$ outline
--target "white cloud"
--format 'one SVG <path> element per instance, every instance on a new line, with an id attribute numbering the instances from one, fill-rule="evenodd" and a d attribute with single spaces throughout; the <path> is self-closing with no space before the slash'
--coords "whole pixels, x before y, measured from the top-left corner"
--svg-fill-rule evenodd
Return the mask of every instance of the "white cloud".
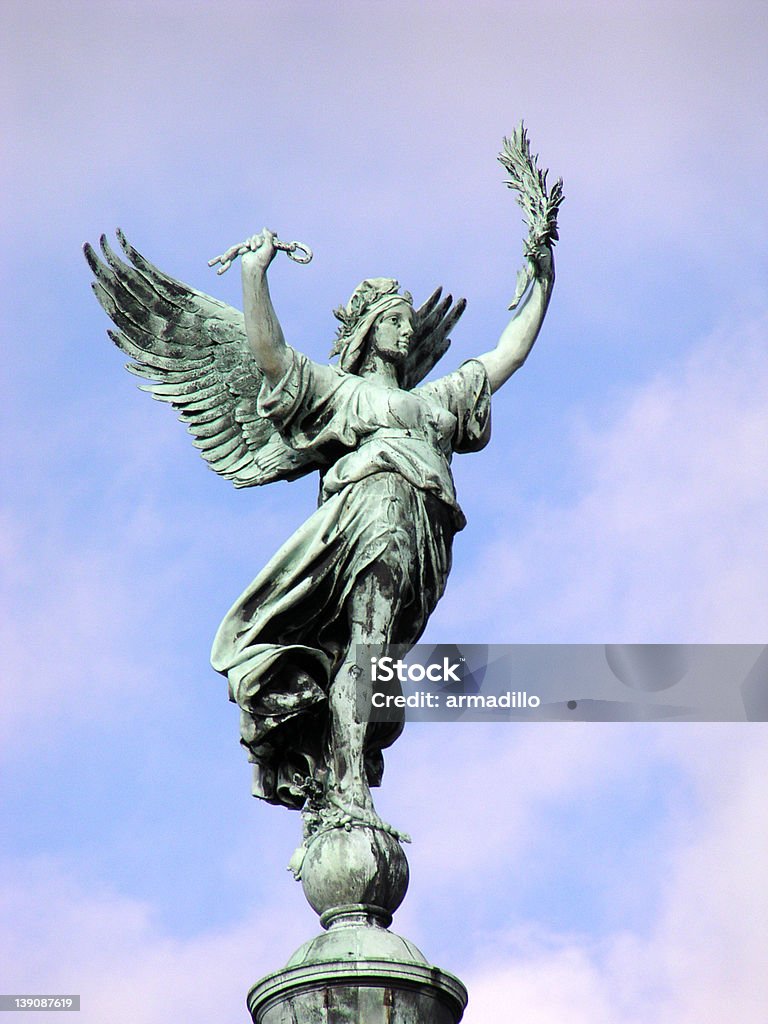
<path id="1" fill-rule="evenodd" d="M 454 580 L 440 612 L 442 622 L 479 638 L 510 641 L 761 642 L 768 617 L 768 535 L 764 529 L 768 516 L 768 448 L 764 442 L 768 432 L 768 357 L 765 346 L 768 316 L 720 330 L 670 369 L 626 396 L 607 427 L 583 428 L 572 442 L 574 461 L 584 482 L 580 498 L 561 508 L 530 507 L 528 527 L 518 536 L 499 531 L 479 559 Z"/>
<path id="2" fill-rule="evenodd" d="M 534 1021 L 538 1024 L 560 1024 L 564 1019 L 573 1024 L 613 1024 L 616 1018 L 612 1014 L 611 999 L 599 974 L 584 951 L 576 946 L 564 944 L 560 948 L 550 951 L 526 950 L 514 965 L 476 975 L 470 983 L 470 1002 L 463 1020 L 466 1024 L 476 1024 L 497 1018 L 505 1011 L 511 1020 Z"/>
<path id="3" fill-rule="evenodd" d="M 603 788 L 607 777 L 617 784 L 641 774 L 654 747 L 636 745 L 633 727 L 570 723 L 541 723 L 533 725 L 432 723 L 405 735 L 389 755 L 385 783 L 376 805 L 400 827 L 413 833 L 414 845 L 408 850 L 417 885 L 445 890 L 453 886 L 474 883 L 503 864 L 511 866 L 523 863 L 533 844 L 541 841 L 551 826 L 553 810 L 572 801 L 587 801 Z M 450 856 L 446 856 L 446 836 L 450 836 Z"/>
<path id="4" fill-rule="evenodd" d="M 525 925 L 488 936 L 486 967 L 481 956 L 474 973 L 467 975 L 471 998 L 466 1024 L 489 1020 L 500 1006 L 511 1007 L 519 1018 L 543 1024 L 560 1021 L 638 1024 L 698 1024 L 705 1020 L 744 1024 L 763 1024 L 768 995 L 763 956 L 768 935 L 768 899 L 764 883 L 765 851 L 768 840 L 768 822 L 764 812 L 765 730 L 748 727 L 669 727 L 660 732 L 688 770 L 696 789 L 697 812 L 690 809 L 666 852 L 667 874 L 659 910 L 646 935 L 624 931 L 597 942 L 584 935 L 548 935 Z"/>
<path id="5" fill-rule="evenodd" d="M 53 859 L 41 859 L 22 865 L 6 865 L 0 896 L 4 929 L 0 936 L 0 958 L 3 964 L 3 987 L 5 992 L 81 994 L 81 1024 L 158 1024 L 176 1017 L 194 1024 L 207 1024 L 216 1019 L 246 1020 L 245 999 L 248 988 L 264 974 L 279 967 L 303 940 L 307 924 L 298 901 L 291 907 L 264 904 L 257 908 L 250 908 L 248 894 L 244 889 L 242 919 L 227 929 L 202 933 L 187 941 L 170 937 L 157 926 L 150 907 L 107 889 L 96 890 L 77 879 L 72 871 Z M 42 1024 L 55 1023 L 59 1014 L 39 1013 Z"/>

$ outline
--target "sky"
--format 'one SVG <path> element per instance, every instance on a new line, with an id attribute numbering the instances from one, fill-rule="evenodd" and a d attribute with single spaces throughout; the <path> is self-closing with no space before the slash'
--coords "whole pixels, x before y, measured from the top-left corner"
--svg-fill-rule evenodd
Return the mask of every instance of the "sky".
<path id="1" fill-rule="evenodd" d="M 297 815 L 253 801 L 226 683 L 208 666 L 210 643 L 224 611 L 315 505 L 314 480 L 238 492 L 206 468 L 171 411 L 138 391 L 105 333 L 108 322 L 92 295 L 80 246 L 120 226 L 137 248 L 174 277 L 240 306 L 238 271 L 217 278 L 206 261 L 266 224 L 316 252 L 306 268 L 279 257 L 270 272 L 273 299 L 290 344 L 324 360 L 335 334 L 332 312 L 365 276 L 394 276 L 421 301 L 439 284 L 469 300 L 444 368 L 491 348 L 506 323 L 525 230 L 496 158 L 502 139 L 523 117 L 542 163 L 565 180 L 555 292 L 542 334 L 526 366 L 494 399 L 494 438 L 484 453 L 456 457 L 453 471 L 469 526 L 455 539 L 453 575 L 425 639 L 448 643 L 764 643 L 768 609 L 768 409 L 766 205 L 768 15 L 763 3 L 424 3 L 56 2 L 6 0 L 0 18 L 2 94 L 3 428 L 0 788 L 0 993 L 80 993 L 82 1024 L 246 1021 L 245 991 L 319 929 L 286 865 L 300 834 Z M 384 818 L 412 834 L 410 892 L 392 927 L 469 986 L 468 1024 L 494 1019 L 580 1024 L 764 1024 L 768 739 L 763 723 L 454 723 L 413 724 L 390 752 L 377 805 Z"/>

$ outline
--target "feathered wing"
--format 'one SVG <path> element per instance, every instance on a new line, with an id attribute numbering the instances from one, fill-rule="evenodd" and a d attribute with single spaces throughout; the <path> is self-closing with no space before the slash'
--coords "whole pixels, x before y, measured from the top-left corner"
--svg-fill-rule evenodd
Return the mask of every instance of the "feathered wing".
<path id="1" fill-rule="evenodd" d="M 403 388 L 410 389 L 416 387 L 431 371 L 450 346 L 450 333 L 466 307 L 466 300 L 462 298 L 452 305 L 452 296 L 448 295 L 441 300 L 442 288 L 438 287 L 422 306 L 414 311 L 414 328 L 403 377 Z"/>
<path id="2" fill-rule="evenodd" d="M 87 242 L 83 249 L 96 279 L 91 284 L 100 303 L 119 330 L 107 332 L 116 345 L 133 360 L 126 369 L 151 383 L 140 387 L 155 398 L 175 406 L 194 438 L 194 444 L 212 469 L 239 487 L 255 486 L 278 480 L 292 480 L 318 467 L 310 456 L 298 453 L 286 445 L 270 422 L 257 413 L 256 403 L 263 377 L 248 347 L 242 312 L 167 276 L 137 252 L 118 229 L 117 238 L 129 264 L 120 259 L 101 236 L 102 261 Z"/>

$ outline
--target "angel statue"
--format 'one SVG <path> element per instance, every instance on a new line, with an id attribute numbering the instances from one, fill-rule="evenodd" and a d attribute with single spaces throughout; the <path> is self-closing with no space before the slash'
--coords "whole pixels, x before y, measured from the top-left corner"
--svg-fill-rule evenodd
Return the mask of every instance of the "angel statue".
<path id="1" fill-rule="evenodd" d="M 270 297 L 266 272 L 280 248 L 305 263 L 312 254 L 297 243 L 283 243 L 267 228 L 214 260 L 222 271 L 241 255 L 244 313 L 169 277 L 143 258 L 118 230 L 117 236 L 128 262 L 120 259 L 101 236 L 102 261 L 87 243 L 84 251 L 94 275 L 93 290 L 118 329 L 108 334 L 133 361 L 126 368 L 148 382 L 142 389 L 176 408 L 209 466 L 240 489 L 319 472 L 319 507 L 280 549 L 226 614 L 213 643 L 212 665 L 228 678 L 230 698 L 241 708 L 241 740 L 254 767 L 253 794 L 267 801 L 304 811 L 306 832 L 361 823 L 398 835 L 376 815 L 369 788 L 381 782 L 384 749 L 398 737 L 400 723 L 368 723 L 359 711 L 358 688 L 364 685 L 355 657 L 356 645 L 411 645 L 418 641 L 447 583 L 454 535 L 465 526 L 450 469 L 453 452 L 478 452 L 489 441 L 491 398 L 524 363 L 540 331 L 554 284 L 553 248 L 562 189 L 559 181 L 548 191 L 522 125 L 505 141 L 501 158 L 529 222 L 526 268 L 519 277 L 514 314 L 495 347 L 430 383 L 422 382 L 448 349 L 450 335 L 466 304 L 436 292 L 419 308 L 393 278 L 363 280 L 346 305 L 333 311 L 340 324 L 331 356 L 339 356 L 337 365 L 318 364 L 287 343 Z"/>

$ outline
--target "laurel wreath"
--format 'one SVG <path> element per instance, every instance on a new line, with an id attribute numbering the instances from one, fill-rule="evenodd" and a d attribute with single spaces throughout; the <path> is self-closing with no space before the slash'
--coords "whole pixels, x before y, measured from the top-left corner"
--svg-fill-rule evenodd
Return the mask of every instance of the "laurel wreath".
<path id="1" fill-rule="evenodd" d="M 515 294 L 509 307 L 510 311 L 516 308 L 536 274 L 535 258 L 544 246 L 553 246 L 559 238 L 557 220 L 559 209 L 564 197 L 562 178 L 558 178 L 551 188 L 547 188 L 547 170 L 537 167 L 538 155 L 532 156 L 527 131 L 522 120 L 509 137 L 503 138 L 503 149 L 497 158 L 509 175 L 507 186 L 517 192 L 516 200 L 523 210 L 528 228 L 528 236 L 524 243 L 523 252 L 527 264 L 518 272 Z"/>
<path id="2" fill-rule="evenodd" d="M 334 345 L 330 354 L 332 357 L 340 354 L 347 340 L 355 331 L 360 323 L 378 301 L 390 295 L 396 295 L 412 305 L 413 299 L 411 293 L 406 290 L 399 296 L 399 284 L 397 280 L 385 278 L 377 278 L 364 280 L 356 289 L 347 305 L 337 307 L 332 313 L 340 323 Z"/>

